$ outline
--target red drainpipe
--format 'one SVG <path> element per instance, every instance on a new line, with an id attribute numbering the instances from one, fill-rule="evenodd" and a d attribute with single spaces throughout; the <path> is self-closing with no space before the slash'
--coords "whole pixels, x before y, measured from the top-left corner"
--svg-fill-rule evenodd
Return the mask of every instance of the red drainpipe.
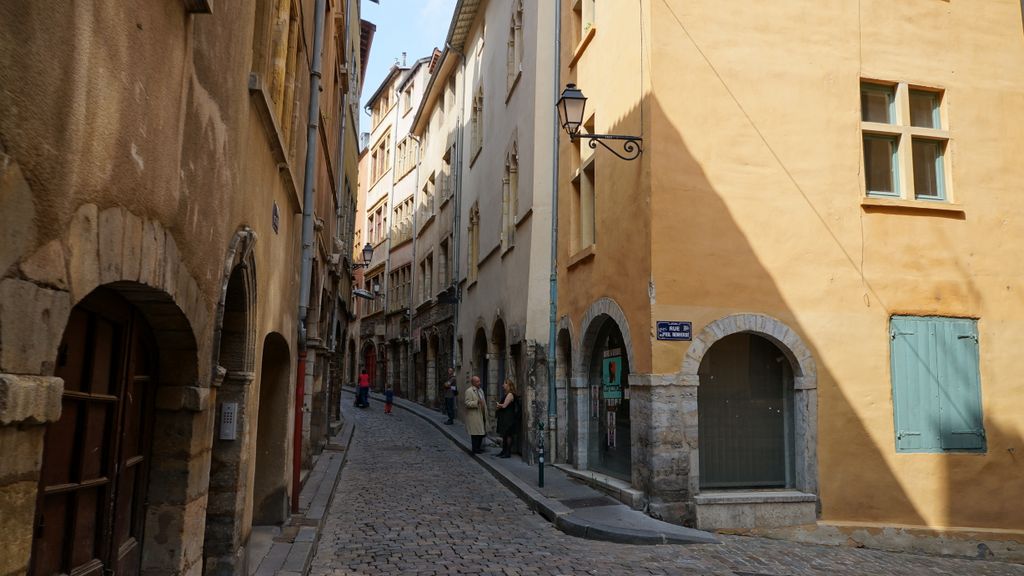
<path id="1" fill-rule="evenodd" d="M 299 496 L 301 487 L 302 437 L 304 390 L 306 351 L 299 351 L 297 375 L 295 406 L 294 410 L 295 416 L 293 442 L 293 459 L 291 505 L 292 513 L 298 513 L 299 507 Z"/>

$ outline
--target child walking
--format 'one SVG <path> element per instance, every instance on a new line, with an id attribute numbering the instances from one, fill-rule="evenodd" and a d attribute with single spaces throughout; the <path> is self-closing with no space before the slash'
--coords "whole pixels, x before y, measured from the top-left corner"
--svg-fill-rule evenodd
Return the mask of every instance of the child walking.
<path id="1" fill-rule="evenodd" d="M 388 384 L 384 394 L 385 396 L 385 402 L 384 413 L 389 415 L 392 413 L 392 409 L 394 397 L 394 392 L 391 384 Z"/>

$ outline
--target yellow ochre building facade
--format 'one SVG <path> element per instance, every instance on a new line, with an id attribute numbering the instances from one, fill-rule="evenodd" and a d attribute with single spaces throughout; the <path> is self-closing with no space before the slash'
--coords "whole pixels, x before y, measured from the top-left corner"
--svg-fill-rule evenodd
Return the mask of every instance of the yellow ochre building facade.
<path id="1" fill-rule="evenodd" d="M 1020 417 L 1024 300 L 1021 224 L 1024 138 L 1017 127 L 1024 112 L 1024 44 L 1020 3 L 1014 0 L 977 2 L 793 0 L 765 3 L 659 0 L 625 3 L 565 0 L 562 5 L 561 84 L 576 83 L 588 98 L 581 132 L 642 136 L 643 155 L 631 162 L 562 134 L 559 151 L 557 376 L 559 423 L 556 458 L 657 516 L 707 529 L 745 531 L 814 541 L 1019 559 L 1024 557 L 1024 422 Z"/>

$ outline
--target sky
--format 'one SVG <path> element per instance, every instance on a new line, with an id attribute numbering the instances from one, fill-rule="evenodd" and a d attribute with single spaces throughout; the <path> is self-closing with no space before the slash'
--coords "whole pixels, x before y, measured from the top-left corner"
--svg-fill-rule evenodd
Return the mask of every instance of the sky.
<path id="1" fill-rule="evenodd" d="M 374 93 L 396 60 L 401 60 L 403 51 L 407 53 L 407 64 L 431 54 L 434 47 L 443 48 L 456 0 L 379 0 L 379 4 L 366 0 L 361 0 L 361 18 L 376 25 L 362 92 L 361 109 L 365 109 L 366 99 Z M 370 124 L 364 111 L 359 124 L 364 127 Z"/>

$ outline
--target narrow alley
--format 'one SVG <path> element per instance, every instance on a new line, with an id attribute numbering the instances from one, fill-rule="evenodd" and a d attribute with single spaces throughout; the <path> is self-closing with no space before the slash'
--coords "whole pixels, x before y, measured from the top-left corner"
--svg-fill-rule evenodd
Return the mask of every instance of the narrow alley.
<path id="1" fill-rule="evenodd" d="M 469 456 L 425 420 L 401 408 L 386 416 L 380 403 L 372 402 L 369 409 L 356 409 L 346 402 L 342 411 L 356 426 L 351 447 L 309 574 L 316 575 L 437 574 L 669 574 L 738 576 L 865 575 L 1024 575 L 1023 565 L 803 544 L 757 538 L 721 535 L 721 545 L 686 545 L 632 546 L 580 539 L 563 534 L 530 509 Z M 484 458 L 493 458 L 498 449 L 492 447 Z"/>

